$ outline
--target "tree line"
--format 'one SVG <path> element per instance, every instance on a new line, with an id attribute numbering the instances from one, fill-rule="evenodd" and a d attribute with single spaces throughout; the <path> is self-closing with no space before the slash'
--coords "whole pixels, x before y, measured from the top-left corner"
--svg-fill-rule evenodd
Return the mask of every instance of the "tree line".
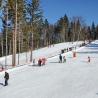
<path id="1" fill-rule="evenodd" d="M 40 0 L 0 0 L 0 11 L 1 15 L 0 19 L 2 24 L 2 29 L 0 35 L 0 56 L 10 55 L 13 54 L 20 53 L 24 52 L 31 51 L 31 62 L 32 60 L 32 50 L 43 47 L 62 42 L 70 42 L 82 40 L 84 41 L 87 40 L 93 40 L 98 39 L 98 25 L 95 25 L 93 21 L 91 26 L 86 25 L 85 22 L 82 17 L 78 17 L 78 16 L 70 18 L 66 14 L 59 19 L 58 20 L 55 24 L 50 24 L 47 19 L 44 19 L 43 17 L 43 13 L 44 13 L 40 5 Z"/>

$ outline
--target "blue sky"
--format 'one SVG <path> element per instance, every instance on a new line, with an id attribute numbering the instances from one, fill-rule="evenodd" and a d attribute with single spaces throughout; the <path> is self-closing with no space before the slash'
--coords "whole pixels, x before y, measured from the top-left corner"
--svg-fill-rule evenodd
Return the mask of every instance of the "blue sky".
<path id="1" fill-rule="evenodd" d="M 85 21 L 85 23 L 88 23 L 86 24 L 91 25 L 94 20 L 95 24 L 98 24 L 98 0 L 41 0 L 41 6 L 44 12 L 44 17 L 48 19 L 49 23 L 55 23 L 58 19 L 66 14 L 68 17 L 72 18 L 74 16 L 82 16 Z"/>
<path id="2" fill-rule="evenodd" d="M 44 14 L 44 18 L 48 19 L 49 23 L 53 23 L 52 24 L 56 23 L 59 18 L 64 16 L 65 14 L 69 17 L 72 18 L 74 16 L 82 16 L 84 21 L 89 25 L 91 25 L 94 20 L 95 25 L 96 24 L 98 24 L 98 0 L 41 0 L 41 6 L 43 10 Z M 2 27 L 0 22 L 0 29 L 1 31 L 1 27 Z"/>

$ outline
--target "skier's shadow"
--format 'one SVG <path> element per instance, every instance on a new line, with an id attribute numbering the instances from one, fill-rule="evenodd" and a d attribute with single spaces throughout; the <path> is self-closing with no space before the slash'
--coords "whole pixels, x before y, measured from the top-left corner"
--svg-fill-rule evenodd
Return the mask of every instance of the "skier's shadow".
<path id="1" fill-rule="evenodd" d="M 27 66 L 36 67 L 41 67 L 37 64 L 33 65 L 29 65 Z"/>
<path id="2" fill-rule="evenodd" d="M 57 62 L 48 62 L 51 63 L 61 63 L 59 61 Z"/>
<path id="3" fill-rule="evenodd" d="M 1 82 L 0 85 L 4 86 L 3 82 L 2 84 Z"/>
<path id="4" fill-rule="evenodd" d="M 81 62 L 86 63 L 88 63 L 88 61 L 81 60 Z"/>
<path id="5" fill-rule="evenodd" d="M 98 95 L 98 93 L 95 94 Z"/>

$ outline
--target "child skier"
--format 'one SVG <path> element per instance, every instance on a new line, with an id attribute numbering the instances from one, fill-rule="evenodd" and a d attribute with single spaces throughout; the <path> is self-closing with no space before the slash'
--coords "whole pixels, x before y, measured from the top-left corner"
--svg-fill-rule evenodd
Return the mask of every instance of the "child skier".
<path id="1" fill-rule="evenodd" d="M 66 59 L 64 55 L 63 57 L 63 63 L 67 62 L 66 61 Z"/>
<path id="2" fill-rule="evenodd" d="M 35 59 L 33 59 L 33 65 L 35 65 Z"/>

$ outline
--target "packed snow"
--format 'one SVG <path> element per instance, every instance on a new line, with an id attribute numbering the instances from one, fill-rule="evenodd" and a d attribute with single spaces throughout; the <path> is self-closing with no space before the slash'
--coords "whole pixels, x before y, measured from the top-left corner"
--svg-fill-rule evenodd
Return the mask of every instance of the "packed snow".
<path id="1" fill-rule="evenodd" d="M 71 51 L 67 52 L 61 55 L 66 57 L 66 62 L 64 63 L 59 63 L 59 56 L 60 55 L 54 54 L 61 50 L 65 48 L 68 46 L 72 46 L 74 44 L 70 44 L 65 46 L 65 43 L 59 44 L 49 48 L 44 48 L 34 51 L 34 53 L 33 57 L 37 58 L 39 57 L 52 57 L 47 59 L 46 65 L 42 66 L 32 66 L 32 64 L 29 64 L 11 69 L 6 70 L 9 72 L 10 77 L 9 82 L 8 80 L 9 85 L 5 87 L 1 85 L 0 86 L 0 98 L 44 98 L 98 98 L 98 75 L 97 77 L 98 71 L 98 40 L 95 41 L 85 46 L 79 48 L 79 47 L 75 50 L 74 51 L 78 52 L 76 53 L 76 57 L 73 57 L 73 52 Z M 2 72 L 0 72 L 0 84 L 4 83 L 4 71 Z M 4 64 L 4 58 L 1 58 L 1 63 Z M 89 63 L 88 60 L 88 55 L 91 59 L 91 61 Z M 10 59 L 11 59 L 10 55 L 9 58 Z M 58 52 L 58 54 L 61 53 L 59 52 Z M 75 43 L 74 46 L 76 45 Z"/>
<path id="2" fill-rule="evenodd" d="M 51 45 L 51 46 L 40 49 L 33 51 L 33 58 L 37 59 L 36 60 L 36 63 L 38 59 L 44 57 L 48 58 L 56 55 L 60 54 L 62 49 L 70 48 L 71 47 L 75 47 L 79 48 L 80 44 L 84 43 L 82 42 L 84 41 L 78 41 L 80 42 L 76 41 L 77 42 L 74 42 L 60 43 L 55 45 Z M 24 52 L 26 53 L 16 54 L 16 65 L 18 65 L 18 56 L 19 58 L 19 65 L 22 65 L 30 63 L 30 53 L 32 52 Z M 8 65 L 12 65 L 12 55 L 10 55 L 6 57 L 1 57 L 0 60 L 0 65 L 5 66 L 3 67 L 8 67 Z M 6 60 L 6 64 L 5 62 Z"/>

